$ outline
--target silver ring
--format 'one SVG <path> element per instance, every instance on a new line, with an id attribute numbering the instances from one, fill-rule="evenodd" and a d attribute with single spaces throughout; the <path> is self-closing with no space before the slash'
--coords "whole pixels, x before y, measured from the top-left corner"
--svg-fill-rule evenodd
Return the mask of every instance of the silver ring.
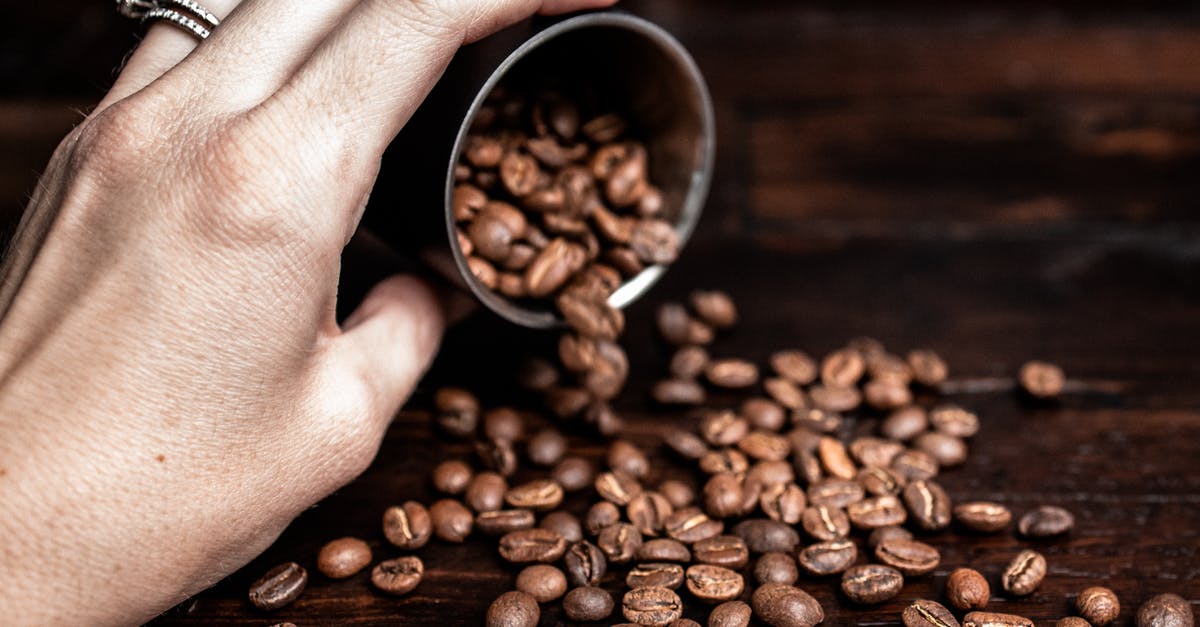
<path id="1" fill-rule="evenodd" d="M 121 15 L 144 22 L 155 21 L 165 21 L 191 33 L 201 40 L 208 38 L 213 28 L 219 25 L 220 21 L 213 13 L 194 0 L 116 0 L 117 10 Z"/>

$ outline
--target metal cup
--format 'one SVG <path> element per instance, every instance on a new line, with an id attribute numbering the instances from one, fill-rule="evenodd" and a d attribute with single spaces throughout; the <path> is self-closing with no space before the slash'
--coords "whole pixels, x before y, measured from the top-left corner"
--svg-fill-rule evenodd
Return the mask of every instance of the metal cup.
<path id="1" fill-rule="evenodd" d="M 368 228 L 400 250 L 415 254 L 449 280 L 470 290 L 488 308 L 514 323 L 533 328 L 549 328 L 563 324 L 551 306 L 512 301 L 480 284 L 469 269 L 457 241 L 451 204 L 455 168 L 473 119 L 489 93 L 508 76 L 518 74 L 548 84 L 585 81 L 592 90 L 602 92 L 642 131 L 649 157 L 650 177 L 660 188 L 682 245 L 686 243 L 698 220 L 709 188 L 715 153 L 714 113 L 707 87 L 691 56 L 674 37 L 649 21 L 620 11 L 603 11 L 554 20 L 534 19 L 460 50 L 440 81 L 387 151 L 370 208 L 363 219 Z M 621 309 L 647 291 L 665 271 L 664 266 L 652 266 L 625 282 L 610 298 L 610 304 Z"/>

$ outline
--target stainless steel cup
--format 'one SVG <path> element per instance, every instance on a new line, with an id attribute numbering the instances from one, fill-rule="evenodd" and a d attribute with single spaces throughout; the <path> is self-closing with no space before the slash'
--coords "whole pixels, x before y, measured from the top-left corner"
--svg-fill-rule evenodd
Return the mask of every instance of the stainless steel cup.
<path id="1" fill-rule="evenodd" d="M 562 324 L 552 308 L 514 302 L 480 284 L 471 273 L 458 246 L 451 204 L 455 167 L 473 119 L 489 93 L 508 76 L 516 75 L 549 85 L 584 80 L 593 91 L 602 92 L 641 130 L 648 150 L 651 179 L 662 189 L 668 212 L 684 245 L 699 219 L 709 186 L 715 153 L 714 113 L 707 87 L 691 56 L 676 39 L 655 24 L 621 11 L 603 11 L 554 20 L 534 19 L 461 50 L 433 91 L 388 150 L 371 205 L 363 219 L 367 227 L 400 250 L 413 253 L 455 283 L 468 289 L 487 307 L 507 319 L 526 327 L 547 328 Z M 654 265 L 629 280 L 610 297 L 611 305 L 623 308 L 648 290 L 666 270 Z"/>

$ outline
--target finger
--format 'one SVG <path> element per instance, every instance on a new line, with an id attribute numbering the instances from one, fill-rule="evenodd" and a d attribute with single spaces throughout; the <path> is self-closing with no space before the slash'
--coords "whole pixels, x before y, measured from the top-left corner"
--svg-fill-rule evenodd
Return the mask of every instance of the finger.
<path id="1" fill-rule="evenodd" d="M 435 355 L 443 328 L 442 312 L 432 291 L 412 276 L 400 275 L 379 282 L 342 326 L 344 332 L 333 340 L 332 356 L 335 367 L 358 379 L 368 394 L 366 415 L 373 425 L 381 428 L 387 424 L 407 398 Z"/>

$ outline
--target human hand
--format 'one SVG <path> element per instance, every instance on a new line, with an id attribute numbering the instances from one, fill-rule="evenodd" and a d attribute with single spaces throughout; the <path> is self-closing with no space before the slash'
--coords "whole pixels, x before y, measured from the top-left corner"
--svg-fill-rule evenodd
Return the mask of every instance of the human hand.
<path id="1" fill-rule="evenodd" d="M 208 8 L 227 18 L 202 45 L 167 25 L 153 27 L 102 103 L 61 143 L 40 183 L 0 272 L 0 484 L 0 612 L 7 624 L 106 624 L 139 622 L 214 583 L 266 548 L 299 512 L 366 469 L 389 422 L 436 351 L 443 320 L 431 292 L 410 276 L 383 280 L 339 328 L 334 316 L 340 252 L 357 226 L 384 149 L 430 89 L 458 47 L 536 11 L 552 13 L 608 4 L 612 0 L 453 0 L 288 2 L 280 0 L 211 0 Z"/>

